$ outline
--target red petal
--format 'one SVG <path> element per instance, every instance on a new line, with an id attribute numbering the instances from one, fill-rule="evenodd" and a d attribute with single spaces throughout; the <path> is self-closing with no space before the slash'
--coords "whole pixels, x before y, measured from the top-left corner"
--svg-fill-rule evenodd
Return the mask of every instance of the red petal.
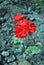
<path id="1" fill-rule="evenodd" d="M 36 27 L 34 23 L 31 23 L 29 27 L 28 34 L 31 35 L 36 31 Z"/>
<path id="2" fill-rule="evenodd" d="M 24 20 L 19 20 L 19 23 L 17 24 L 25 26 L 29 26 L 30 22 L 26 19 L 22 19 Z"/>
<path id="3" fill-rule="evenodd" d="M 24 29 L 28 30 L 30 23 L 27 19 L 23 19 L 25 20 L 20 20 L 18 24 L 19 25 L 23 27 L 24 27 Z"/>
<path id="4" fill-rule="evenodd" d="M 27 35 L 23 32 L 20 33 L 16 34 L 18 33 L 15 34 L 17 38 L 25 38 L 26 36 Z"/>
<path id="5" fill-rule="evenodd" d="M 27 30 L 25 29 L 21 26 L 20 27 L 17 23 L 18 26 L 15 27 L 14 35 L 15 34 L 17 38 L 25 38 L 27 33 Z"/>
<path id="6" fill-rule="evenodd" d="M 24 31 L 17 31 L 17 30 L 13 33 L 15 34 L 17 38 L 25 38 L 26 36 L 26 32 Z"/>
<path id="7" fill-rule="evenodd" d="M 13 21 L 18 21 L 19 23 L 19 20 L 23 19 L 25 16 L 21 14 L 17 14 L 19 15 L 13 17 Z"/>

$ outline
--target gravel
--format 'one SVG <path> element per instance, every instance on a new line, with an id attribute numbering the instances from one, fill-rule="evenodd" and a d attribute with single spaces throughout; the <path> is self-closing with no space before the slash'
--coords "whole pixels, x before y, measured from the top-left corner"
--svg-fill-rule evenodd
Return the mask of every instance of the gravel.
<path id="1" fill-rule="evenodd" d="M 31 57 L 27 57 L 26 61 L 27 59 L 31 64 L 32 65 L 44 65 L 44 9 L 41 10 L 41 14 L 36 13 L 38 12 L 32 11 L 31 10 L 31 6 L 27 7 L 29 8 L 24 7 L 24 5 L 20 4 L 20 6 L 18 0 L 11 0 L 13 1 L 9 0 L 5 1 L 7 0 L 0 0 L 0 65 L 13 65 L 11 64 L 16 65 L 14 64 L 18 65 L 24 57 L 23 58 L 23 53 L 27 47 L 33 45 L 34 42 L 39 42 L 40 43 L 41 53 L 40 53 L 37 55 L 35 55 Z M 36 26 L 36 32 L 31 36 L 28 35 L 25 40 L 23 44 L 23 47 L 20 51 L 15 49 L 15 45 L 13 45 L 14 41 L 13 43 L 13 37 L 12 39 L 13 35 L 15 37 L 13 33 L 14 31 L 14 25 L 17 23 L 13 22 L 12 18 L 19 13 L 22 13 L 25 17 L 26 15 L 26 17 L 31 23 L 34 22 Z"/>

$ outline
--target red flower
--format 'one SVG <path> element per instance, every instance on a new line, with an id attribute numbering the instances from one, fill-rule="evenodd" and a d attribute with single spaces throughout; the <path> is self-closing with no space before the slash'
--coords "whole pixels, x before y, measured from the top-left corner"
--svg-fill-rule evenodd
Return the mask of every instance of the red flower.
<path id="1" fill-rule="evenodd" d="M 18 25 L 22 26 L 24 29 L 28 30 L 30 23 L 27 19 L 23 19 L 25 20 L 20 20 L 18 23 Z"/>
<path id="2" fill-rule="evenodd" d="M 27 30 L 25 28 L 24 30 L 24 26 L 23 28 L 22 26 L 17 24 L 15 27 L 15 29 L 14 34 L 15 34 L 17 38 L 25 38 L 27 34 Z"/>
<path id="3" fill-rule="evenodd" d="M 26 17 L 21 14 L 17 14 L 19 15 L 13 17 L 13 21 L 15 21 L 20 22 L 18 21 L 22 19 Z"/>
<path id="4" fill-rule="evenodd" d="M 28 34 L 31 35 L 36 31 L 36 27 L 34 23 L 31 23 L 29 27 Z"/>
<path id="5" fill-rule="evenodd" d="M 34 23 L 30 23 L 27 19 L 22 19 L 25 17 L 21 14 L 19 14 L 13 18 L 14 21 L 18 21 L 18 25 L 17 23 L 15 27 L 14 26 L 15 29 L 14 34 L 15 34 L 17 38 L 25 38 L 27 36 L 27 32 L 30 36 L 31 35 L 36 31 L 36 27 Z"/>
<path id="6" fill-rule="evenodd" d="M 25 38 L 27 36 L 27 32 L 30 36 L 31 35 L 36 31 L 36 27 L 34 23 L 33 23 L 28 26 L 30 27 L 26 26 L 26 28 L 23 23 L 23 25 L 17 24 L 16 23 L 14 34 L 15 34 L 17 38 Z"/>
<path id="7" fill-rule="evenodd" d="M 25 27 L 29 27 L 30 23 L 27 19 L 22 19 L 24 20 L 19 20 L 18 24 L 24 26 Z"/>

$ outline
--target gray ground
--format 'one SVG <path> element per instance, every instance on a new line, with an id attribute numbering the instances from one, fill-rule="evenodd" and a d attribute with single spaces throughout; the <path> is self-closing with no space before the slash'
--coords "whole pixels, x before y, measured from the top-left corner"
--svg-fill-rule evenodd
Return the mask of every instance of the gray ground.
<path id="1" fill-rule="evenodd" d="M 26 40 L 24 42 L 24 49 L 26 45 L 26 48 L 29 44 L 30 45 L 35 42 L 40 42 L 42 44 L 42 48 L 40 45 L 41 50 L 42 50 L 40 54 L 36 55 L 34 55 L 34 56 L 30 58 L 30 56 L 27 60 L 32 64 L 30 65 L 44 65 L 44 10 L 42 7 L 41 12 L 39 15 L 36 11 L 32 11 L 29 6 L 28 8 L 22 7 L 25 5 L 21 5 L 17 4 L 17 1 L 19 0 L 16 0 L 16 2 L 14 1 L 13 3 L 13 0 L 12 1 L 10 0 L 0 0 L 0 65 L 12 65 L 9 63 L 16 62 L 18 64 L 23 57 L 21 51 L 20 52 L 16 52 L 13 45 L 12 44 L 12 37 L 14 36 L 13 31 L 14 31 L 14 27 L 15 23 L 13 22 L 12 18 L 19 13 L 21 13 L 26 16 L 26 18 L 32 22 L 34 21 L 35 24 L 37 29 L 36 28 L 36 32 L 31 36 L 27 36 Z M 39 63 L 38 64 L 38 62 L 39 62 Z"/>

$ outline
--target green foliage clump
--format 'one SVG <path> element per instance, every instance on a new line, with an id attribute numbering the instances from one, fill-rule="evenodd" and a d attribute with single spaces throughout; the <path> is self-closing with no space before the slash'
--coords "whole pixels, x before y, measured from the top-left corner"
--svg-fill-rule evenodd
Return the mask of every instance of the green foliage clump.
<path id="1" fill-rule="evenodd" d="M 15 45 L 15 46 L 16 51 L 20 51 L 18 52 L 22 51 L 23 45 L 21 44 L 17 45 Z"/>
<path id="2" fill-rule="evenodd" d="M 37 10 L 42 9 L 42 0 L 33 0 L 32 8 L 33 10 Z"/>
<path id="3" fill-rule="evenodd" d="M 36 46 L 30 46 L 26 49 L 25 54 L 28 55 L 33 56 L 31 55 L 36 54 L 40 53 L 41 50 Z"/>
<path id="4" fill-rule="evenodd" d="M 23 46 L 24 39 L 18 38 L 17 39 L 14 35 L 13 40 L 13 44 L 15 47 L 16 51 L 20 51 L 19 52 L 22 50 Z"/>
<path id="5" fill-rule="evenodd" d="M 40 9 L 42 8 L 42 0 L 38 0 L 37 4 L 37 8 Z"/>
<path id="6" fill-rule="evenodd" d="M 22 44 L 24 40 L 24 39 L 14 37 L 13 40 L 14 38 L 14 44 L 22 43 L 20 44 Z"/>

